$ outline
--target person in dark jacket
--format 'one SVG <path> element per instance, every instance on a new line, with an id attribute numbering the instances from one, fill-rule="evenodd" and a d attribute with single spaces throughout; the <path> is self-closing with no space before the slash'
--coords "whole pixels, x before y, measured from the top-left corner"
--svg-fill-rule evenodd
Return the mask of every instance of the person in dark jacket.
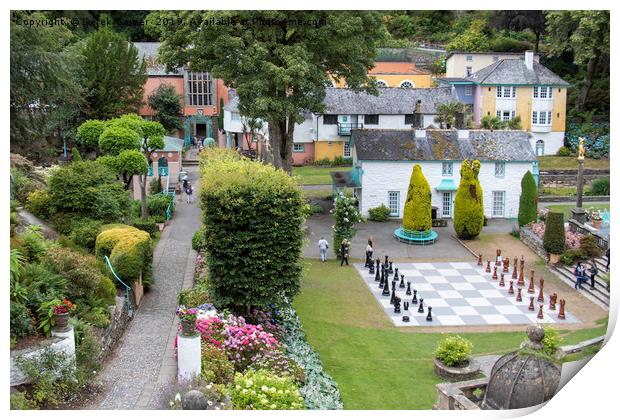
<path id="1" fill-rule="evenodd" d="M 606 251 L 606 255 L 605 253 L 607 260 L 606 269 L 609 270 L 610 260 L 610 251 L 609 246 Z"/>
<path id="2" fill-rule="evenodd" d="M 595 289 L 595 277 L 598 273 L 598 269 L 597 269 L 595 261 L 592 259 L 590 263 L 590 267 L 588 270 L 590 274 L 590 285 L 591 289 Z"/>
<path id="3" fill-rule="evenodd" d="M 340 250 L 341 262 L 341 266 L 346 263 L 347 267 L 348 266 L 349 248 L 350 244 L 348 240 L 347 239 L 343 239 L 341 243 Z"/>

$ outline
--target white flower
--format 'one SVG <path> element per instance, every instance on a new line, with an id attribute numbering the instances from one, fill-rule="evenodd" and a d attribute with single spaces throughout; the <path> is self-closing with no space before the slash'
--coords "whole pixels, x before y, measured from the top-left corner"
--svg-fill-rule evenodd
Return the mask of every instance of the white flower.
<path id="1" fill-rule="evenodd" d="M 213 402 L 209 400 L 208 399 L 207 404 L 210 406 L 214 405 L 213 404 Z"/>
<path id="2" fill-rule="evenodd" d="M 175 396 L 175 401 L 181 402 L 179 401 L 181 401 L 181 397 L 180 393 L 177 393 Z"/>
<path id="3" fill-rule="evenodd" d="M 268 387 L 264 385 L 262 386 L 261 387 L 261 391 L 266 392 L 268 389 Z"/>

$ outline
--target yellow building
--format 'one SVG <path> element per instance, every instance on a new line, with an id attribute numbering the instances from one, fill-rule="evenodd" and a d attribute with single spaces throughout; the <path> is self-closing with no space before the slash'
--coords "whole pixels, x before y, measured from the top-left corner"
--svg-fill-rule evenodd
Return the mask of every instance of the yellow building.
<path id="1" fill-rule="evenodd" d="M 496 116 L 505 121 L 520 117 L 522 129 L 529 132 L 531 145 L 537 155 L 548 155 L 557 153 L 558 149 L 563 145 L 566 121 L 566 106 L 567 90 L 570 84 L 534 60 L 533 53 L 528 51 L 523 58 L 502 59 L 478 71 L 466 79 L 474 84 L 473 119 L 474 124 L 480 124 L 484 116 Z"/>
<path id="2" fill-rule="evenodd" d="M 377 62 L 373 68 L 367 73 L 375 78 L 379 87 L 425 88 L 429 88 L 433 86 L 433 82 L 432 75 L 428 72 L 416 68 L 415 64 L 408 62 Z M 345 87 L 345 81 L 334 81 L 334 87 Z"/>

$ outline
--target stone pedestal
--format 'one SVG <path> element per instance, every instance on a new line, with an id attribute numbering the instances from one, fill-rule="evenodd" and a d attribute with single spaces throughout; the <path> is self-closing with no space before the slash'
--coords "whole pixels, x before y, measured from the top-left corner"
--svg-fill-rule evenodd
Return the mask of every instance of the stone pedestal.
<path id="1" fill-rule="evenodd" d="M 179 383 L 185 383 L 190 381 L 201 373 L 201 340 L 200 335 L 189 337 L 178 335 L 177 345 L 178 359 L 178 373 L 177 378 Z"/>
<path id="2" fill-rule="evenodd" d="M 67 331 L 59 331 L 52 329 L 51 333 L 52 337 L 56 337 L 62 340 L 54 345 L 53 346 L 55 349 L 64 351 L 71 359 L 75 360 L 75 350 L 76 352 L 74 329 L 70 324 Z"/>
<path id="3" fill-rule="evenodd" d="M 576 208 L 571 209 L 571 218 L 582 224 L 586 222 L 586 210 L 580 207 L 576 207 Z"/>

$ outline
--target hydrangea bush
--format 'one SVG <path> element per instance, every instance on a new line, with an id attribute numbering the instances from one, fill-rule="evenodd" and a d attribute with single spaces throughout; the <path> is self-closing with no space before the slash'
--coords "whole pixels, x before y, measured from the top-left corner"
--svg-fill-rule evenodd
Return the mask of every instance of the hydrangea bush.
<path id="1" fill-rule="evenodd" d="M 304 400 L 299 391 L 292 378 L 288 376 L 278 376 L 265 370 L 256 371 L 250 370 L 242 374 L 238 372 L 235 376 L 234 381 L 230 388 L 231 400 L 234 409 L 273 410 L 299 410 L 304 409 Z"/>
<path id="2" fill-rule="evenodd" d="M 334 208 L 330 212 L 335 216 L 335 224 L 333 227 L 333 245 L 335 252 L 339 254 L 340 246 L 343 239 L 351 240 L 355 235 L 357 231 L 355 224 L 363 221 L 362 217 L 357 208 L 357 199 L 341 192 L 334 198 Z"/>
<path id="3" fill-rule="evenodd" d="M 239 325 L 228 325 L 225 329 L 223 334 L 225 339 L 223 343 L 223 348 L 225 349 L 230 360 L 234 363 L 237 370 L 242 370 L 250 364 L 255 356 L 278 348 L 280 345 L 273 335 L 264 331 L 261 325 L 245 324 Z"/>

